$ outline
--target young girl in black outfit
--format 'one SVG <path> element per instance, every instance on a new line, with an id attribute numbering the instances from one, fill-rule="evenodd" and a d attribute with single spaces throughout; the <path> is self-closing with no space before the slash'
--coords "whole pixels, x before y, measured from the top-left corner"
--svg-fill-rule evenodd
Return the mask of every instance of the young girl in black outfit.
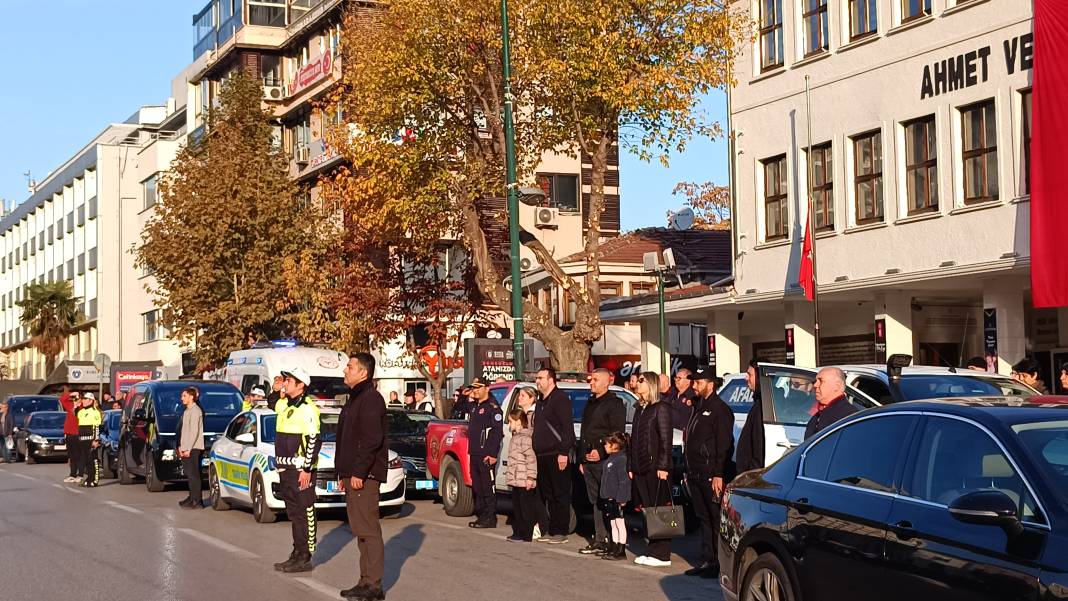
<path id="1" fill-rule="evenodd" d="M 632 485 L 628 472 L 628 462 L 625 450 L 627 446 L 627 434 L 620 432 L 615 432 L 604 439 L 604 446 L 609 456 L 603 467 L 599 497 L 599 501 L 609 535 L 608 549 L 601 555 L 604 560 L 621 560 L 626 559 L 627 532 L 623 515 L 623 506 L 630 501 Z"/>

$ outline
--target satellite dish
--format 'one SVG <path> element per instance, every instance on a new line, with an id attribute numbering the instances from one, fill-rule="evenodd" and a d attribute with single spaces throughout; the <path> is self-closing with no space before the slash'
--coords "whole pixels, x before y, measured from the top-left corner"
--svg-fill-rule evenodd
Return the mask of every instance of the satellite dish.
<path id="1" fill-rule="evenodd" d="M 677 212 L 673 213 L 669 221 L 669 226 L 673 229 L 679 231 L 683 231 L 691 229 L 693 227 L 695 220 L 695 215 L 692 209 L 688 207 L 685 207 Z"/>

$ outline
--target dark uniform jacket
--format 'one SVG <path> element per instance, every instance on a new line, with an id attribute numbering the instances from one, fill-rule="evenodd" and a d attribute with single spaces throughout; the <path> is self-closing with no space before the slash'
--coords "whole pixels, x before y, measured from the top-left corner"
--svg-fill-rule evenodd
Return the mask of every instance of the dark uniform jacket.
<path id="1" fill-rule="evenodd" d="M 633 422 L 632 442 L 629 457 L 632 471 L 636 474 L 644 475 L 657 471 L 670 471 L 672 467 L 672 445 L 673 439 L 671 417 L 671 408 L 662 401 L 637 410 Z"/>
<path id="2" fill-rule="evenodd" d="M 805 436 L 806 440 L 813 436 L 823 429 L 850 415 L 857 412 L 858 409 L 849 403 L 845 395 L 842 395 L 819 410 L 811 417 L 806 427 Z"/>
<path id="3" fill-rule="evenodd" d="M 737 444 L 737 469 L 739 473 L 746 471 L 765 467 L 765 437 L 762 413 L 762 403 L 759 387 L 752 394 L 753 405 L 748 414 Z"/>
<path id="4" fill-rule="evenodd" d="M 688 473 L 702 480 L 720 477 L 728 481 L 733 478 L 735 470 L 733 461 L 734 447 L 733 430 L 734 414 L 715 392 L 708 397 L 695 401 L 692 413 L 684 431 L 684 451 Z"/>
<path id="5" fill-rule="evenodd" d="M 502 412 L 499 406 L 490 399 L 477 404 L 470 414 L 468 429 L 469 457 L 499 457 L 503 438 L 503 421 Z"/>
<path id="6" fill-rule="evenodd" d="M 697 397 L 692 385 L 684 392 L 680 393 L 673 387 L 670 392 L 670 397 L 664 400 L 669 404 L 672 409 L 672 422 L 673 428 L 680 429 L 684 429 L 691 415 L 693 403 Z M 685 400 L 689 400 L 691 404 L 687 405 Z"/>
<path id="7" fill-rule="evenodd" d="M 384 399 L 369 379 L 356 385 L 350 392 L 349 398 L 339 417 L 337 434 L 335 466 L 339 478 L 358 477 L 362 479 L 371 478 L 383 483 L 387 476 L 388 452 L 388 419 Z"/>
<path id="8" fill-rule="evenodd" d="M 453 406 L 450 417 L 451 419 L 468 420 L 477 403 L 471 400 L 467 396 L 462 396 Z"/>
<path id="9" fill-rule="evenodd" d="M 593 450 L 597 450 L 599 454 L 599 461 L 604 461 L 608 455 L 604 447 L 604 438 L 616 432 L 624 432 L 626 424 L 626 407 L 623 401 L 611 391 L 607 391 L 599 397 L 591 397 L 584 408 L 580 430 L 580 437 L 577 451 L 579 463 L 588 463 L 585 458 L 586 454 Z"/>
<path id="10" fill-rule="evenodd" d="M 557 387 L 536 404 L 536 409 L 533 430 L 533 446 L 535 453 L 539 456 L 552 455 L 567 456 L 574 447 L 575 441 L 572 407 L 570 398 L 561 388 Z"/>

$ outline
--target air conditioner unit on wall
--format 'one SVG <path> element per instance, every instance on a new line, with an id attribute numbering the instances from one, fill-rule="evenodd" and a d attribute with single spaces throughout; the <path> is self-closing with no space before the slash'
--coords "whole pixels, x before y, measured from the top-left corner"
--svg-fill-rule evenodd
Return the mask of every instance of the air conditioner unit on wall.
<path id="1" fill-rule="evenodd" d="M 543 229 L 549 228 L 554 229 L 558 228 L 559 210 L 555 208 L 545 207 L 536 208 L 536 227 Z"/>
<path id="2" fill-rule="evenodd" d="M 533 251 L 529 248 L 525 246 L 520 246 L 520 270 L 523 272 L 528 272 L 541 267 Z"/>
<path id="3" fill-rule="evenodd" d="M 308 163 L 310 156 L 310 147 L 306 146 L 298 146 L 296 150 L 296 162 L 301 163 Z"/>
<path id="4" fill-rule="evenodd" d="M 285 95 L 284 88 L 281 86 L 272 86 L 264 85 L 264 99 L 273 101 L 282 100 Z"/>

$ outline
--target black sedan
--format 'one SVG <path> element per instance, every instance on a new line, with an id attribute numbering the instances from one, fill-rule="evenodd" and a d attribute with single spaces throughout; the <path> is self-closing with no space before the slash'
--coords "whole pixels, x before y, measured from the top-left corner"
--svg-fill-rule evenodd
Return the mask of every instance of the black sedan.
<path id="1" fill-rule="evenodd" d="M 408 495 L 424 491 L 431 492 L 435 489 L 436 481 L 427 477 L 426 472 L 426 433 L 429 422 L 434 418 L 433 414 L 422 412 L 410 412 L 391 408 L 387 410 L 388 420 L 388 433 L 390 449 L 398 453 L 405 469 L 405 478 Z"/>
<path id="2" fill-rule="evenodd" d="M 743 474 L 728 487 L 723 500 L 719 547 L 722 587 L 727 599 L 794 601 L 857 599 L 963 600 L 1068 599 L 1068 397 L 1006 397 L 907 402 L 861 412 L 819 433 L 768 468 Z"/>
<path id="3" fill-rule="evenodd" d="M 31 414 L 26 418 L 25 426 L 16 433 L 16 448 L 17 454 L 25 458 L 26 462 L 31 464 L 45 458 L 66 459 L 68 455 L 63 432 L 63 425 L 67 413 L 60 411 L 38 411 Z"/>

